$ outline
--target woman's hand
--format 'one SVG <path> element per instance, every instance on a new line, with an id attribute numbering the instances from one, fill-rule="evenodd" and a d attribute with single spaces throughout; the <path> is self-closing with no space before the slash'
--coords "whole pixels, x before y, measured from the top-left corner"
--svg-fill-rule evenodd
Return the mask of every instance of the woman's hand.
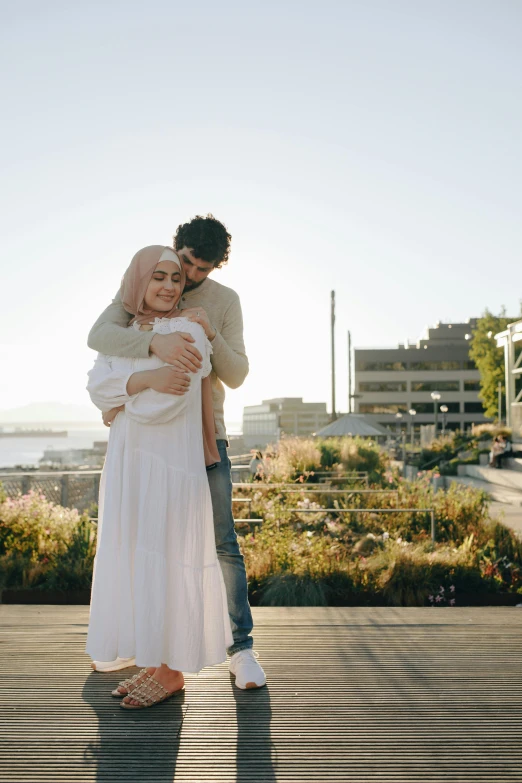
<path id="1" fill-rule="evenodd" d="M 150 379 L 149 388 L 153 389 L 158 392 L 181 396 L 187 392 L 190 385 L 190 379 L 188 374 L 179 370 L 174 367 L 168 365 L 158 369 L 150 371 Z"/>
<path id="2" fill-rule="evenodd" d="M 205 310 L 201 307 L 195 307 L 193 308 L 188 308 L 182 311 L 182 315 L 189 320 L 200 324 L 203 328 L 208 339 L 208 340 L 212 341 L 216 335 L 216 331 L 212 326 Z"/>
<path id="3" fill-rule="evenodd" d="M 109 427 L 118 414 L 120 412 L 124 410 L 125 406 L 121 404 L 121 406 L 113 408 L 110 410 L 102 414 L 102 419 L 105 426 Z"/>
<path id="4" fill-rule="evenodd" d="M 166 393 L 181 396 L 188 391 L 190 384 L 190 378 L 186 371 L 183 371 L 169 365 L 153 370 L 139 371 L 131 375 L 127 383 L 127 393 L 132 396 L 149 388 L 162 393 Z"/>

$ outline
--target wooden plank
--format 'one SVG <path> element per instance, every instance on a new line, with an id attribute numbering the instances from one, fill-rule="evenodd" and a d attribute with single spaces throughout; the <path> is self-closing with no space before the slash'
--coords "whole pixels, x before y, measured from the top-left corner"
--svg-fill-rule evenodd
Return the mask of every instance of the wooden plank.
<path id="1" fill-rule="evenodd" d="M 379 783 L 522 782 L 522 610 L 511 608 L 255 608 L 255 642 L 270 681 L 267 688 L 256 691 L 238 691 L 224 664 L 187 677 L 186 694 L 153 709 L 126 714 L 108 692 L 126 673 L 103 675 L 91 672 L 84 649 L 88 618 L 88 607 L 0 605 L 0 780 L 4 783 L 69 783 L 73 781 L 157 781 L 261 783 L 265 781 Z"/>

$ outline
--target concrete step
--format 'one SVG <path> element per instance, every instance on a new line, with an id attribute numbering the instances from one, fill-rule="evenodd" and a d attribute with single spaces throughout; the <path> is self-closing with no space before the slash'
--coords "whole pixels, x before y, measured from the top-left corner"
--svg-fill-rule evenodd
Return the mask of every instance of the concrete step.
<path id="1" fill-rule="evenodd" d="M 498 469 L 477 465 L 465 465 L 465 476 L 467 476 L 496 485 L 522 491 L 522 472 L 517 470 L 511 470 L 507 468 Z"/>
<path id="2" fill-rule="evenodd" d="M 522 457 L 518 457 L 507 459 L 504 462 L 506 468 L 520 472 L 522 472 Z"/>
<path id="3" fill-rule="evenodd" d="M 515 506 L 522 506 L 522 492 L 515 489 L 511 489 L 498 485 L 492 484 L 486 481 L 468 476 L 446 476 L 446 486 L 455 483 L 473 487 L 484 491 L 495 501 Z"/>

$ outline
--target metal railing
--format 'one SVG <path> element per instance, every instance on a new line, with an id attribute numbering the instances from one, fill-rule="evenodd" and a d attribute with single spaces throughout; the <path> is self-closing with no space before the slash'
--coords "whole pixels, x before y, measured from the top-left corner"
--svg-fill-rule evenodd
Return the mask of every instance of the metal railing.
<path id="1" fill-rule="evenodd" d="M 252 458 L 251 452 L 238 455 L 229 456 L 230 461 L 232 466 L 234 467 L 238 465 L 242 466 L 246 465 L 248 466 Z"/>
<path id="2" fill-rule="evenodd" d="M 307 478 L 319 477 L 319 483 L 342 482 L 358 482 L 362 483 L 369 488 L 369 475 L 367 471 L 351 471 L 347 473 L 336 473 L 332 471 L 311 471 Z M 231 471 L 234 476 L 238 478 L 245 474 L 251 476 L 249 464 L 237 464 L 231 463 Z M 243 483 L 251 483 L 256 484 L 261 483 L 257 481 L 248 481 Z M 303 481 L 304 484 L 310 485 L 314 482 Z M 297 485 L 301 482 L 293 482 Z"/>
<path id="3" fill-rule="evenodd" d="M 101 470 L 87 470 L 85 471 L 70 471 L 60 472 L 56 471 L 12 472 L 0 473 L 0 483 L 8 496 L 13 497 L 19 494 L 28 494 L 31 490 L 39 492 L 45 496 L 47 500 L 65 507 L 75 508 L 82 512 L 98 502 L 99 487 Z"/>
<path id="4" fill-rule="evenodd" d="M 45 471 L 0 473 L 0 482 L 8 496 L 13 497 L 19 494 L 26 494 L 32 490 L 41 492 L 48 500 L 65 507 L 76 508 L 82 512 L 98 502 L 99 484 L 102 470 L 86 470 L 88 471 L 43 472 Z M 276 489 L 282 494 L 303 494 L 339 495 L 394 494 L 398 496 L 398 490 L 346 489 L 342 490 L 303 484 L 300 488 L 296 485 L 260 484 L 262 483 L 234 483 L 232 488 L 241 490 Z M 358 514 L 363 513 L 429 513 L 431 520 L 431 539 L 435 542 L 436 534 L 435 510 L 431 508 L 353 508 L 347 509 L 318 507 L 313 509 L 289 508 L 299 514 L 314 513 Z M 235 519 L 236 524 L 262 525 L 263 519 Z M 253 499 L 234 497 L 231 502 L 251 504 Z"/>
<path id="5" fill-rule="evenodd" d="M 351 471 L 343 474 L 330 471 L 313 471 L 313 476 L 317 476 L 320 477 L 320 482 L 349 482 L 351 481 L 364 483 L 367 488 L 369 487 L 369 476 L 368 471 Z"/>
<path id="6" fill-rule="evenodd" d="M 322 512 L 345 513 L 395 513 L 412 512 L 430 514 L 430 530 L 432 543 L 436 542 L 436 531 L 435 510 L 432 508 L 397 508 L 377 509 L 373 508 L 363 509 L 351 509 L 325 508 L 324 507 L 312 509 L 290 509 L 299 513 L 313 513 L 317 514 Z"/>
<path id="7" fill-rule="evenodd" d="M 432 543 L 436 542 L 436 531 L 435 508 L 400 508 L 396 507 L 386 508 L 350 508 L 344 509 L 335 507 L 331 508 L 321 507 L 315 507 L 310 509 L 293 507 L 287 510 L 300 514 L 319 514 L 324 513 L 345 514 L 378 513 L 382 514 L 391 513 L 421 513 L 430 515 L 430 530 Z M 312 485 L 302 485 L 302 489 L 296 489 L 295 485 L 255 484 L 233 484 L 234 489 L 240 489 L 278 488 L 279 494 L 294 494 L 309 495 L 313 494 L 332 495 L 339 495 L 394 494 L 398 497 L 399 490 L 392 490 L 352 489 L 342 490 L 327 488 L 316 488 Z M 260 520 L 243 520 L 241 521 L 260 524 Z M 236 502 L 241 502 L 243 499 L 237 497 Z M 249 502 L 248 498 L 242 502 Z"/>
<path id="8" fill-rule="evenodd" d="M 305 494 L 336 495 L 371 494 L 398 494 L 400 490 L 394 489 L 356 489 L 358 488 L 342 489 L 330 488 L 323 485 L 304 484 L 300 485 L 292 484 L 265 484 L 260 482 L 250 483 L 233 483 L 233 489 L 252 490 L 276 490 L 280 494 Z"/>

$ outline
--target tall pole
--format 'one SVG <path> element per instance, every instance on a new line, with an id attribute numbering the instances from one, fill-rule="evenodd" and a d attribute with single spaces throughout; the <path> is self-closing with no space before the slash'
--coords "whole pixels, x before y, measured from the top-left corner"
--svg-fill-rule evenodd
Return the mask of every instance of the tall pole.
<path id="1" fill-rule="evenodd" d="M 437 438 L 438 434 L 438 406 L 441 396 L 439 392 L 435 391 L 431 393 L 431 397 L 433 401 L 434 407 L 434 437 Z"/>
<path id="2" fill-rule="evenodd" d="M 502 424 L 502 384 L 499 380 L 498 385 L 498 420 L 500 427 Z"/>
<path id="3" fill-rule="evenodd" d="M 335 383 L 335 291 L 331 291 L 331 389 L 332 421 L 335 421 L 337 417 L 336 414 Z"/>
<path id="4" fill-rule="evenodd" d="M 414 408 L 410 408 L 409 410 L 410 420 L 410 429 L 411 449 L 413 455 L 414 445 L 414 418 L 416 414 L 416 410 Z"/>
<path id="5" fill-rule="evenodd" d="M 515 399 L 515 376 L 512 371 L 515 363 L 515 346 L 512 340 L 512 334 L 511 325 L 508 325 L 508 333 L 505 345 L 505 369 L 506 381 L 505 404 L 505 409 L 506 427 L 511 427 L 512 415 L 511 406 Z"/>
<path id="6" fill-rule="evenodd" d="M 352 409 L 352 373 L 351 350 L 351 334 L 348 330 L 348 413 L 351 413 Z"/>

